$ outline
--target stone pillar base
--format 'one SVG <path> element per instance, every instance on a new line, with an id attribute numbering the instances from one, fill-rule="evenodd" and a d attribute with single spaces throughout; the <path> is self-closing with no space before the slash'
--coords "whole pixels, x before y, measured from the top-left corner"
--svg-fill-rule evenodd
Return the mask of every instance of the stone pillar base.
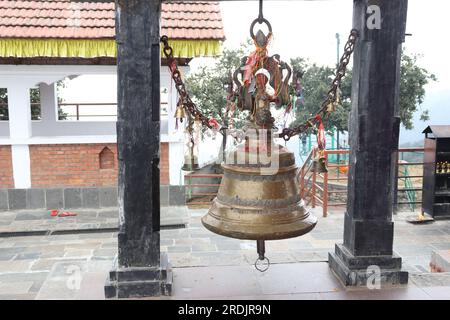
<path id="1" fill-rule="evenodd" d="M 335 253 L 329 253 L 329 266 L 340 281 L 346 286 L 366 286 L 368 281 L 373 282 L 374 272 L 367 269 L 371 266 L 379 268 L 380 284 L 383 285 L 403 285 L 408 283 L 408 272 L 401 270 L 402 259 L 394 254 L 391 256 L 354 256 L 341 244 L 336 244 Z"/>
<path id="2" fill-rule="evenodd" d="M 117 260 L 115 261 L 113 269 L 110 273 L 105 285 L 105 295 L 106 299 L 134 298 L 155 297 L 163 295 L 164 296 L 170 296 L 172 291 L 173 275 L 171 267 L 168 262 L 167 255 L 161 253 L 160 267 L 141 267 L 119 268 L 117 266 Z"/>

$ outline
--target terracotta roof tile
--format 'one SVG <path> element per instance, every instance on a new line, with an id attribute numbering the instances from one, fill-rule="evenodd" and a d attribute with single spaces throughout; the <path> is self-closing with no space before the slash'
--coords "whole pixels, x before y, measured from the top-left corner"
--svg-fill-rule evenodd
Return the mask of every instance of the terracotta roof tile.
<path id="1" fill-rule="evenodd" d="M 115 34 L 115 22 L 114 1 L 106 2 L 72 2 L 68 0 L 0 0 L 0 38 L 87 38 L 91 39 L 100 38 L 113 38 Z M 177 1 L 173 3 L 165 2 L 162 5 L 161 33 L 171 38 L 184 39 L 212 39 L 225 40 L 219 3 L 210 1 L 182 2 Z"/>

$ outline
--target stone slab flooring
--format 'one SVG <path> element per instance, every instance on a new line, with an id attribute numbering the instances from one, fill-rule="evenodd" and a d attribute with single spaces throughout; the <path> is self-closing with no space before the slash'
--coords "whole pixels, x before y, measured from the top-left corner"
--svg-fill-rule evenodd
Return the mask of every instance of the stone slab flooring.
<path id="1" fill-rule="evenodd" d="M 161 230 L 161 251 L 167 252 L 174 271 L 174 294 L 172 298 L 179 299 L 215 298 L 238 299 L 450 299 L 450 273 L 430 273 L 429 265 L 432 251 L 450 249 L 450 221 L 436 221 L 430 224 L 418 225 L 409 224 L 405 220 L 410 213 L 400 214 L 395 217 L 395 250 L 403 259 L 404 269 L 410 271 L 410 285 L 402 288 L 385 288 L 378 290 L 344 289 L 332 274 L 326 262 L 328 252 L 333 251 L 334 243 L 342 241 L 343 223 L 343 212 L 332 212 L 328 218 L 322 218 L 318 209 L 319 224 L 311 233 L 299 238 L 268 242 L 266 246 L 267 255 L 272 264 L 267 272 L 261 274 L 253 268 L 256 256 L 256 242 L 231 239 L 210 233 L 201 225 L 200 217 L 206 213 L 206 209 L 188 210 L 184 207 L 168 207 L 161 213 L 163 224 L 187 223 L 188 228 Z M 101 226 L 117 226 L 117 210 L 106 210 L 76 211 L 80 216 L 54 219 L 48 219 L 48 212 L 0 212 L 0 254 L 0 299 L 104 299 L 103 286 L 117 251 L 116 232 L 101 232 Z M 36 230 L 37 226 L 43 230 L 67 230 L 67 234 L 56 234 L 33 236 L 6 236 L 13 231 Z M 93 229 L 88 233 L 76 231 L 88 227 Z"/>
<path id="2" fill-rule="evenodd" d="M 43 231 L 54 232 L 71 231 L 75 230 L 94 231 L 100 229 L 110 229 L 118 227 L 118 208 L 103 208 L 101 209 L 74 209 L 60 210 L 61 213 L 66 212 L 76 213 L 76 216 L 58 217 L 51 217 L 50 210 L 41 209 L 33 210 L 5 211 L 0 211 L 0 237 L 10 233 L 22 233 Z M 161 207 L 161 226 L 170 226 L 180 224 L 187 224 L 189 220 L 189 212 L 187 207 Z"/>

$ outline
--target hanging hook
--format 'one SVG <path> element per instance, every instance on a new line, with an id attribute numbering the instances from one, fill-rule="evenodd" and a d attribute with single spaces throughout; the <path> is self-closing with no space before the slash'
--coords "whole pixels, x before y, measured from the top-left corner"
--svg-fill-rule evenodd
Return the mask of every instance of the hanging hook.
<path id="1" fill-rule="evenodd" d="M 252 39 L 255 39 L 255 35 L 253 30 L 256 23 L 263 24 L 261 23 L 265 23 L 267 25 L 270 35 L 272 32 L 272 27 L 268 20 L 263 17 L 263 0 L 259 0 L 259 11 L 258 18 L 257 18 L 251 23 L 250 30 L 250 34 Z"/>
<path id="2" fill-rule="evenodd" d="M 258 21 L 260 24 L 263 23 L 264 18 L 263 15 L 263 0 L 259 0 L 259 10 Z"/>

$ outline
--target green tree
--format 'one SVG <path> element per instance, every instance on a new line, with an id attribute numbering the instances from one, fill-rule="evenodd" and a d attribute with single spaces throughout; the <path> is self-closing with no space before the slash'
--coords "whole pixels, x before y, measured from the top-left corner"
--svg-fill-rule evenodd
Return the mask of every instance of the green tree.
<path id="1" fill-rule="evenodd" d="M 40 92 L 39 88 L 31 88 L 30 91 L 31 112 L 31 116 L 32 120 L 40 120 L 41 118 L 41 109 Z"/>
<path id="2" fill-rule="evenodd" d="M 403 53 L 401 61 L 400 94 L 399 105 L 399 109 L 402 125 L 407 129 L 413 129 L 412 120 L 414 113 L 418 111 L 424 101 L 425 93 L 425 86 L 431 81 L 437 81 L 436 77 L 425 69 L 417 65 L 418 55 L 409 56 Z M 291 59 L 291 64 L 294 70 L 303 72 L 302 82 L 305 99 L 305 103 L 295 110 L 296 119 L 291 125 L 292 127 L 304 122 L 307 118 L 315 114 L 320 107 L 329 89 L 333 78 L 335 70 L 331 68 L 308 63 L 303 59 L 299 58 Z M 336 112 L 331 115 L 329 119 L 325 124 L 327 130 L 335 128 L 341 132 L 348 131 L 348 114 L 351 108 L 351 91 L 352 71 L 348 70 L 341 86 L 341 95 L 342 103 L 337 108 Z M 425 121 L 429 119 L 428 114 L 428 110 L 422 110 L 421 120 Z"/>
<path id="3" fill-rule="evenodd" d="M 7 90 L 6 88 L 0 88 L 0 121 L 6 121 L 9 119 L 8 112 L 7 103 L 8 105 Z"/>
<path id="4" fill-rule="evenodd" d="M 225 49 L 222 56 L 216 59 L 212 66 L 201 67 L 198 72 L 189 76 L 186 80 L 188 91 L 197 105 L 205 115 L 216 118 L 222 124 L 227 127 L 229 120 L 226 113 L 226 99 L 227 93 L 225 84 L 230 70 L 234 71 L 240 64 L 242 57 L 249 53 L 252 44 L 248 41 L 236 50 Z M 334 68 L 312 64 L 301 58 L 290 59 L 293 72 L 302 74 L 302 84 L 304 99 L 303 103 L 294 105 L 295 120 L 291 123 L 292 127 L 302 123 L 317 112 L 325 98 L 335 74 Z M 425 68 L 418 66 L 418 55 L 410 56 L 402 53 L 401 64 L 400 93 L 399 109 L 402 124 L 407 129 L 413 129 L 412 116 L 420 109 L 425 97 L 425 86 L 430 82 L 438 79 Z M 336 129 L 340 132 L 348 131 L 348 116 L 351 106 L 352 71 L 348 68 L 347 73 L 341 85 L 340 91 L 341 103 L 333 114 L 325 122 L 326 130 Z M 237 128 L 241 128 L 248 114 L 237 111 L 234 115 Z M 424 122 L 429 119 L 427 110 L 422 110 L 421 118 Z M 222 153 L 228 138 L 223 134 Z M 295 91 L 291 87 L 291 95 Z"/>
<path id="5" fill-rule="evenodd" d="M 232 72 L 240 66 L 242 57 L 249 53 L 249 44 L 248 42 L 237 49 L 224 49 L 222 55 L 214 60 L 211 65 L 204 66 L 200 67 L 198 71 L 189 75 L 185 81 L 187 89 L 192 99 L 205 116 L 215 118 L 222 126 L 229 127 L 229 116 L 227 113 L 227 93 L 230 71 Z M 233 116 L 235 128 L 241 128 L 245 121 L 248 113 L 237 110 Z M 227 140 L 227 136 L 224 132 L 220 132 L 222 136 L 222 144 L 221 151 L 223 157 Z M 208 132 L 204 127 L 202 132 L 208 134 Z"/>
<path id="6" fill-rule="evenodd" d="M 418 65 L 417 61 L 420 56 L 418 55 L 409 56 L 405 54 L 402 57 L 401 68 L 399 109 L 402 123 L 407 130 L 413 129 L 412 118 L 415 112 L 416 112 L 420 109 L 426 95 L 425 86 L 431 81 L 437 81 L 436 76 Z M 421 120 L 425 121 L 429 120 L 429 111 L 421 109 Z"/>
<path id="7" fill-rule="evenodd" d="M 296 58 L 290 60 L 293 72 L 299 72 L 303 74 L 301 81 L 304 98 L 304 103 L 294 105 L 295 120 L 290 126 L 295 126 L 305 122 L 305 120 L 316 114 L 327 94 L 335 71 L 332 68 L 309 63 L 305 60 L 301 58 Z M 347 119 L 351 104 L 350 100 L 351 92 L 351 77 L 347 76 L 344 80 L 341 87 L 341 99 L 342 103 L 336 108 L 336 112 L 324 123 L 327 130 L 334 128 L 338 128 L 341 132 L 347 130 Z"/>

